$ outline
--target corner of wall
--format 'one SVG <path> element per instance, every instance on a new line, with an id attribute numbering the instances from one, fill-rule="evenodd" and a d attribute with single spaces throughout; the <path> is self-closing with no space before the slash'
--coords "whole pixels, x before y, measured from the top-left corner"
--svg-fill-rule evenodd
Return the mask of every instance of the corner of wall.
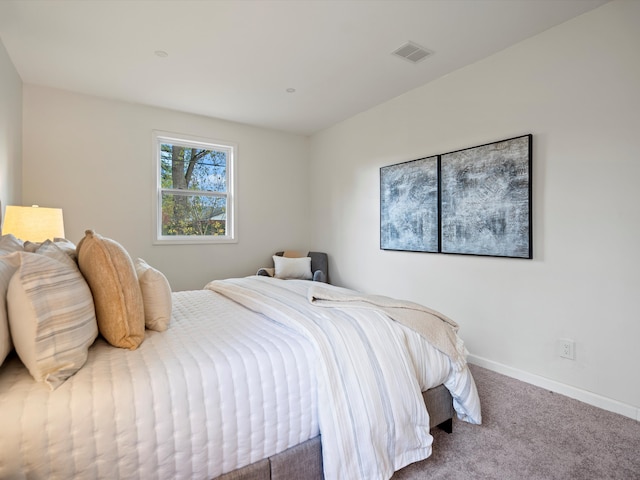
<path id="1" fill-rule="evenodd" d="M 20 203 L 22 198 L 22 81 L 9 56 L 3 44 L 0 39 L 0 103 L 3 107 L 0 111 L 0 219 L 5 205 L 15 203 Z"/>

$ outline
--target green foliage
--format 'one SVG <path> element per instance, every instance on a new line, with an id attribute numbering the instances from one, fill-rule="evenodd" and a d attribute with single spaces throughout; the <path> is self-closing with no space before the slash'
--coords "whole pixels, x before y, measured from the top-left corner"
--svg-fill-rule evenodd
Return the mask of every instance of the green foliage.
<path id="1" fill-rule="evenodd" d="M 164 194 L 162 198 L 162 209 L 163 213 L 162 224 L 163 235 L 226 235 L 226 199 L 217 197 L 197 196 L 188 196 Z"/>
<path id="2" fill-rule="evenodd" d="M 179 145 L 161 144 L 161 188 L 172 188 L 216 192 L 226 192 L 226 182 L 227 152 L 221 151 L 200 149 L 184 147 Z"/>
<path id="3" fill-rule="evenodd" d="M 169 144 L 161 144 L 161 185 L 163 189 L 177 189 L 182 191 L 174 193 L 164 192 L 162 196 L 162 235 L 226 235 L 226 196 L 212 195 L 212 193 L 226 193 L 227 152 L 201 149 Z M 195 192 L 187 195 L 186 190 Z"/>

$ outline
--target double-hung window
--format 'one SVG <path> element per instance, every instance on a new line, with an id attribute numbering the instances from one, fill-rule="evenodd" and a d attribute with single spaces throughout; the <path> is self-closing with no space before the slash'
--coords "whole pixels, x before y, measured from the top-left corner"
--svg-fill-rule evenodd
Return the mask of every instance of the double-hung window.
<path id="1" fill-rule="evenodd" d="M 154 132 L 154 168 L 156 179 L 156 191 L 154 197 L 155 243 L 228 243 L 236 241 L 234 226 L 235 220 L 234 170 L 236 157 L 237 145 L 212 140 L 162 132 Z"/>

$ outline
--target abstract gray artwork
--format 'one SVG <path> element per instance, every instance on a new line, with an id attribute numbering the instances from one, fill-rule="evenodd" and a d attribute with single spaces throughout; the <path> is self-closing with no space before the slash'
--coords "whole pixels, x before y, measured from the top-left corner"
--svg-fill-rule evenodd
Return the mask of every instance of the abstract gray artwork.
<path id="1" fill-rule="evenodd" d="M 438 252 L 439 247 L 438 214 L 438 156 L 426 158 L 380 168 L 380 209 L 381 214 L 380 223 L 380 241 L 381 249 L 428 252 Z"/>
<path id="2" fill-rule="evenodd" d="M 532 258 L 531 211 L 531 134 L 520 137 L 449 153 L 441 156 L 441 252 L 523 258 Z"/>

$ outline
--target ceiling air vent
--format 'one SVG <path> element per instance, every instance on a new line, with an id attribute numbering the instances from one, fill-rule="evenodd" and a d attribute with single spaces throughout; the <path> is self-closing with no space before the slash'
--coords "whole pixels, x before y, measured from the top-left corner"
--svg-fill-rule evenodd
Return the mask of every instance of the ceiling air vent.
<path id="1" fill-rule="evenodd" d="M 412 42 L 407 42 L 399 48 L 392 53 L 397 56 L 413 63 L 417 63 L 434 53 Z"/>

